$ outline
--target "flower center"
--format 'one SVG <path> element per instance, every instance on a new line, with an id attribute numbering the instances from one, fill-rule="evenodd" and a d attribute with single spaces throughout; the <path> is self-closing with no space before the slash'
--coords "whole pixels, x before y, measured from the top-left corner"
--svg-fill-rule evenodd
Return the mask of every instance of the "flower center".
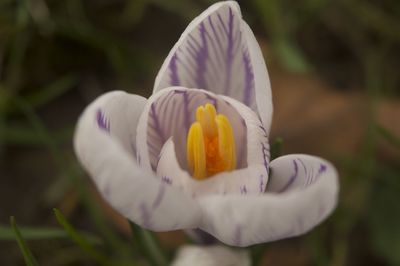
<path id="1" fill-rule="evenodd" d="M 193 174 L 193 177 L 201 180 L 223 171 L 230 171 L 236 168 L 236 153 L 233 132 L 229 119 L 224 115 L 216 113 L 215 107 L 212 104 L 208 103 L 203 106 L 199 106 L 196 111 L 196 121 L 190 127 L 187 138 L 187 159 L 189 167 Z"/>

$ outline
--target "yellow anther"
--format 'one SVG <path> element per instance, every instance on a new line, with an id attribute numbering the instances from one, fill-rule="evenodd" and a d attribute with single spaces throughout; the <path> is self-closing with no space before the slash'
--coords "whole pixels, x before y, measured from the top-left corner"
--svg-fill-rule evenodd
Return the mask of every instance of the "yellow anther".
<path id="1" fill-rule="evenodd" d="M 206 136 L 206 137 L 211 138 L 216 136 L 217 134 L 217 130 L 215 122 L 215 118 L 217 114 L 216 111 L 215 107 L 211 104 L 208 103 L 204 106 L 199 106 L 196 111 L 196 119 L 201 125 L 203 129 Z"/>
<path id="2" fill-rule="evenodd" d="M 190 169 L 193 169 L 193 176 L 199 179 L 203 179 L 206 174 L 206 161 L 204 141 L 198 141 L 203 139 L 203 131 L 201 126 L 199 122 L 194 122 L 189 130 L 187 140 L 187 157 Z"/>
<path id="3" fill-rule="evenodd" d="M 220 172 L 234 170 L 236 167 L 236 155 L 234 138 L 232 128 L 228 118 L 221 114 L 217 114 L 215 107 L 212 104 L 208 103 L 204 106 L 199 106 L 196 111 L 196 119 L 197 121 L 192 124 L 189 130 L 187 140 L 187 158 L 189 167 L 193 174 L 193 177 L 197 179 L 203 179 Z"/>
<path id="4" fill-rule="evenodd" d="M 221 115 L 217 115 L 215 120 L 217 125 L 218 130 L 219 144 L 219 153 L 221 157 L 224 161 L 225 166 L 228 171 L 235 169 L 236 165 L 236 156 L 235 145 L 232 128 L 228 119 L 226 116 L 219 114 Z"/>

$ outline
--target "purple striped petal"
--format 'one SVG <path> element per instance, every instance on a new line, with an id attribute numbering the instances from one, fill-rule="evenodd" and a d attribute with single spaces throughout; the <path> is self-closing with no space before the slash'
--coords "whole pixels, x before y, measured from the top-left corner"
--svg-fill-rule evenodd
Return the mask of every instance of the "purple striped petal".
<path id="1" fill-rule="evenodd" d="M 110 96 L 110 100 L 95 111 L 93 118 L 99 130 L 106 132 L 111 136 L 119 140 L 126 151 L 134 157 L 136 153 L 136 127 L 143 108 L 147 100 L 143 97 L 136 95 L 131 95 L 121 91 L 116 91 L 109 94 Z"/>
<path id="2" fill-rule="evenodd" d="M 271 174 L 266 193 L 257 195 L 247 194 L 246 196 L 240 195 L 216 195 L 200 198 L 198 200 L 204 212 L 204 224 L 199 228 L 211 234 L 224 243 L 237 246 L 247 246 L 300 235 L 307 232 L 320 223 L 332 212 L 336 205 L 339 190 L 337 173 L 332 164 L 320 158 L 314 156 L 293 154 L 277 158 L 271 162 Z M 303 162 L 305 167 L 301 167 Z"/>
<path id="3" fill-rule="evenodd" d="M 174 86 L 181 86 L 189 88 L 198 88 L 229 96 L 251 107 L 257 112 L 255 97 L 255 77 L 251 60 L 250 53 L 246 40 L 242 31 L 242 23 L 243 23 L 238 5 L 235 2 L 229 1 L 215 4 L 193 21 L 186 30 L 167 58 L 157 77 L 154 89 L 155 92 L 167 87 Z"/>
<path id="4" fill-rule="evenodd" d="M 239 169 L 247 165 L 246 151 L 246 126 L 238 112 L 226 101 L 213 94 L 203 90 L 187 89 L 175 87 L 161 91 L 151 97 L 143 114 L 149 114 L 142 118 L 147 121 L 140 124 L 138 131 L 138 142 L 144 142 L 148 145 L 139 151 L 142 162 L 146 155 L 150 163 L 151 169 L 156 169 L 162 147 L 169 138 L 172 138 L 176 146 L 178 161 L 183 169 L 187 169 L 186 154 L 186 140 L 188 131 L 191 125 L 195 120 L 195 113 L 198 106 L 208 103 L 213 103 L 217 110 L 217 112 L 225 115 L 229 118 L 234 130 L 234 136 L 237 149 L 238 162 L 240 162 Z"/>
<path id="5" fill-rule="evenodd" d="M 322 161 L 311 161 L 306 157 L 302 155 L 295 156 L 291 154 L 291 160 L 285 159 L 287 156 L 282 157 L 279 159 L 273 161 L 274 164 L 272 168 L 272 175 L 268 184 L 267 188 L 267 192 L 282 193 L 286 193 L 291 191 L 295 189 L 304 189 L 312 185 L 328 171 L 328 165 Z"/>
<path id="6" fill-rule="evenodd" d="M 172 187 L 166 177 L 163 181 L 152 173 L 140 168 L 133 156 L 131 139 L 136 136 L 137 122 L 146 102 L 145 98 L 117 91 L 108 93 L 100 97 L 87 107 L 79 120 L 74 137 L 74 146 L 78 159 L 91 177 L 106 201 L 123 215 L 141 226 L 158 231 L 168 231 L 180 229 L 196 228 L 199 220 L 201 220 L 201 211 L 195 201 Z M 105 135 L 103 131 L 109 128 L 113 129 Z"/>

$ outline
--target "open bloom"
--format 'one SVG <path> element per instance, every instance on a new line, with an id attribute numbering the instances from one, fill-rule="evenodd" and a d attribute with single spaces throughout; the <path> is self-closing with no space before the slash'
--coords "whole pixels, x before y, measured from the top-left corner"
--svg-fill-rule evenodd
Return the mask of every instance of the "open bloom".
<path id="1" fill-rule="evenodd" d="M 337 173 L 332 165 L 321 158 L 299 154 L 283 156 L 270 162 L 268 138 L 272 114 L 272 99 L 268 74 L 260 48 L 250 28 L 242 19 L 239 7 L 236 2 L 228 1 L 214 4 L 191 22 L 169 54 L 161 68 L 155 81 L 153 94 L 149 99 L 119 91 L 106 93 L 89 105 L 80 118 L 75 135 L 75 149 L 79 159 L 91 176 L 105 199 L 123 215 L 143 227 L 156 231 L 165 231 L 181 229 L 202 229 L 228 245 L 245 246 L 298 235 L 307 232 L 328 216 L 336 205 L 338 189 Z"/>

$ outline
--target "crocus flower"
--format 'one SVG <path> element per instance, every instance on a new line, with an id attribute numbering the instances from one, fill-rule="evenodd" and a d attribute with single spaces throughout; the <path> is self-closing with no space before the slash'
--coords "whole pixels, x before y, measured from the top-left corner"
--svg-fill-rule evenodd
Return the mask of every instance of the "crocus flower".
<path id="1" fill-rule="evenodd" d="M 119 91 L 109 92 L 101 96 L 88 106 L 80 118 L 75 135 L 75 149 L 81 163 L 93 179 L 104 198 L 123 215 L 140 226 L 155 231 L 167 231 L 181 229 L 201 229 L 228 245 L 245 246 L 300 235 L 312 229 L 329 215 L 336 205 L 338 189 L 337 173 L 332 164 L 318 157 L 300 154 L 282 156 L 270 162 L 269 144 L 268 140 L 272 114 L 272 100 L 268 72 L 259 46 L 249 26 L 243 21 L 238 4 L 232 1 L 215 3 L 190 23 L 165 60 L 155 80 L 153 94 L 149 99 Z"/>

